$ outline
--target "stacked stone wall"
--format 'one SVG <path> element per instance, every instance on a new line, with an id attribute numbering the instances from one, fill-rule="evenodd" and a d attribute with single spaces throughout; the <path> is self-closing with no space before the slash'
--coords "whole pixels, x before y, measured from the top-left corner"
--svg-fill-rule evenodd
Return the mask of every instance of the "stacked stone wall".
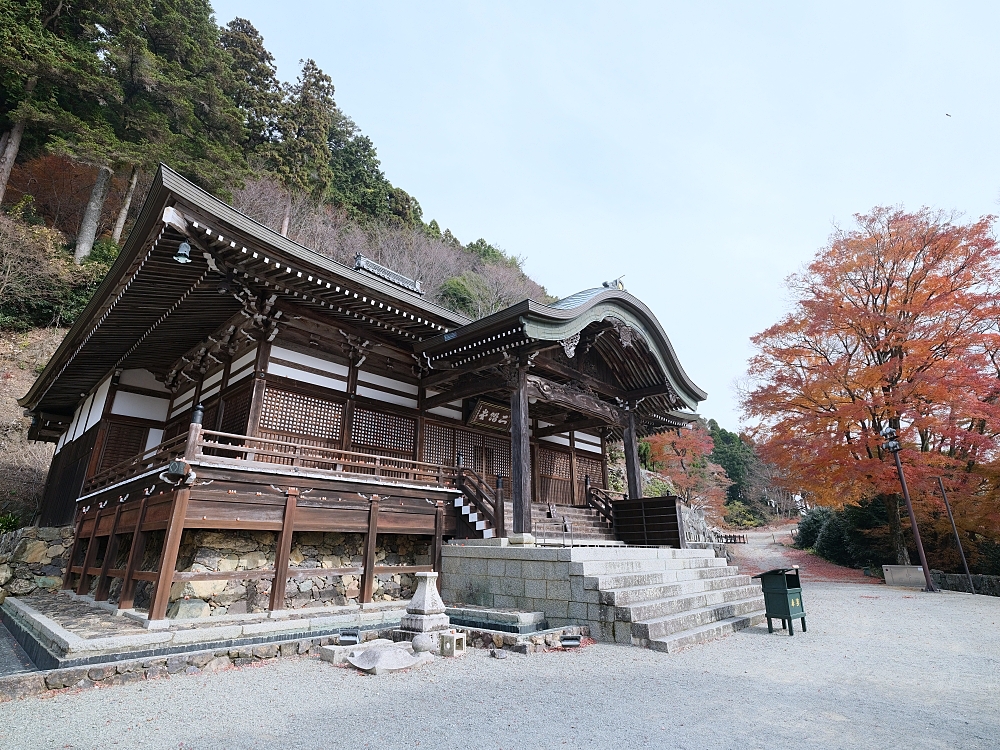
<path id="1" fill-rule="evenodd" d="M 74 527 L 27 527 L 0 535 L 0 603 L 7 595 L 22 596 L 32 593 L 37 589 L 57 589 L 61 586 L 63 573 L 73 542 Z"/>
<path id="2" fill-rule="evenodd" d="M 970 593 L 969 578 L 963 574 L 944 573 L 937 570 L 932 570 L 932 579 L 938 587 L 947 590 Z M 1000 597 L 1000 576 L 992 576 L 973 574 L 972 578 L 976 594 Z"/>
<path id="3" fill-rule="evenodd" d="M 364 535 L 320 532 L 297 532 L 293 536 L 289 559 L 289 570 L 300 574 L 289 578 L 286 587 L 285 607 L 289 609 L 323 606 L 341 606 L 360 602 L 360 574 L 323 573 L 327 570 L 345 567 L 363 567 Z M 277 536 L 275 532 L 186 530 L 182 537 L 177 569 L 186 572 L 219 572 L 269 570 L 274 567 Z M 171 589 L 168 618 L 187 618 L 265 612 L 269 607 L 271 578 L 176 582 Z M 385 534 L 378 537 L 375 560 L 377 566 L 430 565 L 430 542 L 427 537 Z M 392 601 L 410 598 L 417 583 L 411 573 L 386 573 L 376 577 L 373 586 L 373 601 Z M 301 575 L 304 570 L 315 571 L 315 574 Z"/>

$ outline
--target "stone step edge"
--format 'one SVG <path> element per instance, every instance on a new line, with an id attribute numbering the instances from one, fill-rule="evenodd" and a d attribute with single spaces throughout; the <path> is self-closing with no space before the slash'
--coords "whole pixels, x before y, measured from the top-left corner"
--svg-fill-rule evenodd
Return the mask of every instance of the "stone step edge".
<path id="1" fill-rule="evenodd" d="M 673 634 L 652 639 L 644 644 L 637 644 L 655 651 L 673 653 L 685 647 L 708 641 L 761 623 L 764 618 L 763 614 L 751 614 L 728 618 Z"/>
<path id="2" fill-rule="evenodd" d="M 737 581 L 741 576 L 697 579 L 671 584 L 663 584 L 647 587 L 637 587 L 629 589 L 618 589 L 600 592 L 600 603 L 607 606 L 620 607 L 640 606 L 659 600 L 679 596 L 729 590 L 751 585 Z"/>
<path id="3" fill-rule="evenodd" d="M 680 615 L 711 608 L 715 606 L 747 601 L 755 598 L 760 592 L 758 587 L 749 585 L 744 587 L 723 588 L 699 592 L 687 593 L 634 604 L 616 606 L 616 620 L 624 622 L 647 623 L 668 619 L 671 615 L 667 615 L 654 617 L 642 616 L 636 619 L 619 616 L 618 610 L 631 614 L 635 610 L 679 603 L 689 600 L 695 600 L 701 597 L 724 595 L 729 592 L 740 592 L 741 595 L 733 599 L 710 603 L 698 608 L 689 608 L 676 611 L 672 615 Z"/>
<path id="4" fill-rule="evenodd" d="M 750 599 L 744 599 L 725 602 L 685 611 L 679 612 L 664 616 L 631 623 L 633 637 L 648 637 L 650 630 L 658 626 L 668 626 L 688 618 L 693 618 L 696 624 L 685 627 L 684 626 L 656 638 L 663 638 L 708 624 L 733 617 L 750 616 L 764 611 L 764 599 L 755 597 Z M 727 609 L 738 610 L 743 608 L 747 611 L 726 614 L 722 617 L 714 617 L 707 623 L 696 623 L 703 615 L 718 614 Z"/>

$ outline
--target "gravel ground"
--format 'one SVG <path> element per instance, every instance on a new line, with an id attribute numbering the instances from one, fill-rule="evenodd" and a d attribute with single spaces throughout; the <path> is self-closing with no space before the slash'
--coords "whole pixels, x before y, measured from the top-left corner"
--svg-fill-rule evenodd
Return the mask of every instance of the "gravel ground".
<path id="1" fill-rule="evenodd" d="M 280 659 L 212 675 L 179 676 L 132 685 L 60 693 L 0 705 L 0 748 L 182 747 L 187 748 L 547 748 L 786 748 L 1000 748 L 1000 599 L 949 592 L 938 594 L 842 583 L 812 583 L 803 591 L 810 631 L 790 637 L 760 626 L 671 655 L 612 645 L 495 660 L 478 650 L 459 660 L 440 660 L 411 672 L 373 677 L 304 657 Z"/>
<path id="2" fill-rule="evenodd" d="M 838 566 L 806 551 L 794 548 L 791 533 L 796 527 L 794 522 L 740 532 L 748 538 L 748 544 L 733 544 L 727 545 L 733 557 L 732 564 L 740 566 L 740 572 L 752 575 L 771 569 L 799 565 L 803 584 L 818 581 L 872 584 L 882 584 L 881 579 L 864 575 L 861 570 Z"/>

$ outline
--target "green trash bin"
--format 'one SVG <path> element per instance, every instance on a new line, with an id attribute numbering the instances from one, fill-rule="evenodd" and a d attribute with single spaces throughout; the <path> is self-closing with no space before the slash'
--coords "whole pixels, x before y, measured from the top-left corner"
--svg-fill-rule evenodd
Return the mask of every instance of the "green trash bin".
<path id="1" fill-rule="evenodd" d="M 765 615 L 767 619 L 769 634 L 774 632 L 772 619 L 781 619 L 783 629 L 787 628 L 790 635 L 794 635 L 793 619 L 801 619 L 803 632 L 807 632 L 804 607 L 802 603 L 801 586 L 798 566 L 776 569 L 752 576 L 756 579 L 760 579 L 765 602 Z"/>

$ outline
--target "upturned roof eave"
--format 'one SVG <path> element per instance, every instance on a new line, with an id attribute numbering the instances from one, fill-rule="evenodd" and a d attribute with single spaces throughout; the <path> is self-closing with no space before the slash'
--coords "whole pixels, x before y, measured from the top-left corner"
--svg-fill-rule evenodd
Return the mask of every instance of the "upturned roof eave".
<path id="1" fill-rule="evenodd" d="M 609 305 L 626 310 L 640 322 L 653 341 L 648 342 L 658 349 L 666 367 L 666 376 L 693 410 L 707 398 L 707 393 L 693 382 L 682 366 L 669 338 L 652 312 L 644 303 L 626 291 L 607 289 L 570 308 L 557 308 L 532 300 L 526 300 L 456 330 L 427 339 L 414 347 L 417 352 L 431 354 L 460 345 L 465 341 L 473 340 L 479 335 L 511 324 L 515 321 L 528 330 L 532 338 L 556 341 L 577 333 L 592 322 L 587 314 L 599 305 Z M 579 326 L 571 325 L 578 320 Z"/>
<path id="2" fill-rule="evenodd" d="M 135 225 L 107 274 L 39 376 L 25 395 L 18 400 L 19 406 L 33 412 L 65 366 L 86 344 L 85 338 L 143 249 L 150 234 L 161 219 L 164 208 L 178 202 L 189 205 L 212 216 L 258 242 L 288 256 L 296 262 L 313 266 L 342 278 L 360 288 L 367 288 L 384 297 L 394 299 L 402 305 L 420 310 L 440 324 L 452 327 L 461 327 L 472 322 L 469 318 L 436 305 L 417 294 L 390 284 L 374 276 L 364 274 L 294 242 L 253 220 L 181 176 L 162 163 L 154 178 Z"/>

